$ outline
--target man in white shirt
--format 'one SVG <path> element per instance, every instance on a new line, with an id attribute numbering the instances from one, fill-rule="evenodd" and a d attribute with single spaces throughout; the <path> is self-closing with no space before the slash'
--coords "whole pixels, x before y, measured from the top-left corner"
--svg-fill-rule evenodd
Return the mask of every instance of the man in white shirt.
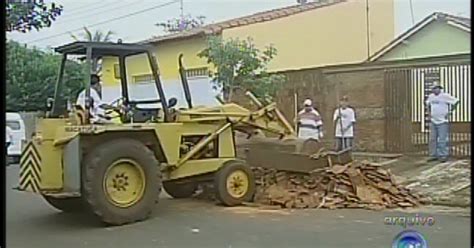
<path id="1" fill-rule="evenodd" d="M 317 110 L 313 107 L 311 99 L 306 99 L 304 102 L 304 108 L 299 112 L 297 117 L 298 125 L 298 138 L 304 140 L 311 139 L 320 140 L 323 136 L 323 129 L 322 131 L 323 124 L 321 116 Z"/>
<path id="2" fill-rule="evenodd" d="M 7 125 L 6 126 L 6 137 L 5 135 L 6 140 L 5 141 L 7 151 L 9 147 L 12 143 L 13 139 L 13 132 L 11 128 Z"/>
<path id="3" fill-rule="evenodd" d="M 339 151 L 349 148 L 353 148 L 354 128 L 354 123 L 356 122 L 354 110 L 348 106 L 348 97 L 344 96 L 340 101 L 340 107 L 335 110 L 333 117 L 335 125 L 335 130 L 336 150 Z"/>
<path id="4" fill-rule="evenodd" d="M 449 137 L 449 121 L 448 119 L 454 109 L 458 106 L 459 100 L 447 93 L 442 92 L 443 87 L 436 82 L 435 85 L 432 89 L 432 93 L 428 97 L 426 101 L 426 105 L 428 109 L 430 118 L 430 139 L 429 150 L 430 156 L 429 161 L 434 161 L 439 160 L 445 163 L 448 159 L 449 151 L 448 145 Z"/>
<path id="5" fill-rule="evenodd" d="M 97 74 L 92 74 L 91 77 L 90 98 L 91 98 L 90 118 L 90 122 L 93 123 L 103 124 L 108 123 L 112 123 L 105 113 L 105 109 L 114 109 L 114 107 L 107 104 L 103 102 L 99 94 L 101 91 L 101 85 L 100 78 Z M 86 89 L 83 89 L 78 96 L 76 104 L 82 106 L 83 109 L 86 109 L 85 103 L 86 95 Z"/>

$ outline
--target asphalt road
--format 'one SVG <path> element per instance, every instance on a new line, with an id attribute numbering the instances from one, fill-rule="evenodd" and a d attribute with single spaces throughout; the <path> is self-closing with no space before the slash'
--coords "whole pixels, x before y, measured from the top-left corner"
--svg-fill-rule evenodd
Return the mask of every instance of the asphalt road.
<path id="1" fill-rule="evenodd" d="M 89 216 L 81 215 L 72 215 L 61 213 L 50 207 L 39 196 L 10 189 L 16 185 L 18 166 L 9 166 L 7 170 L 7 248 L 52 248 L 59 247 L 74 248 L 78 247 L 117 248 L 129 248 L 202 247 L 208 248 L 273 247 L 277 248 L 298 247 L 322 247 L 326 248 L 339 247 L 391 247 L 392 239 L 405 228 L 398 226 L 384 225 L 384 218 L 390 216 L 414 216 L 415 212 L 422 216 L 434 216 L 436 221 L 433 226 L 423 226 L 413 227 L 421 232 L 427 240 L 430 248 L 440 247 L 445 248 L 469 247 L 470 237 L 470 218 L 456 213 L 433 211 L 428 209 L 406 213 L 391 211 L 341 210 L 265 210 L 247 207 L 226 208 L 210 203 L 191 199 L 175 200 L 165 196 L 158 205 L 156 214 L 147 221 L 120 227 L 106 227 Z"/>

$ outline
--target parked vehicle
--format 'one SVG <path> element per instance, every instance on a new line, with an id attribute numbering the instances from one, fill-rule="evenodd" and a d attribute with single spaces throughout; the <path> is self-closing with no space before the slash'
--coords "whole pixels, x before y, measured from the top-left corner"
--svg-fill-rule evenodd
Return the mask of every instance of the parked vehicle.
<path id="1" fill-rule="evenodd" d="M 10 161 L 18 164 L 22 149 L 22 145 L 26 140 L 26 133 L 25 126 L 24 122 L 19 113 L 8 112 L 6 118 L 6 125 L 10 127 L 12 131 L 12 138 L 11 144 L 8 149 L 7 154 Z"/>

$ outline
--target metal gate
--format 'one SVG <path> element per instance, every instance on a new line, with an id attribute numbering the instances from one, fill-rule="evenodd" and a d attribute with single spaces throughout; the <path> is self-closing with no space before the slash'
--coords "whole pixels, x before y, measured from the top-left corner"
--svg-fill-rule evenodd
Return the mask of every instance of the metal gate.
<path id="1" fill-rule="evenodd" d="M 394 152 L 401 153 L 412 150 L 410 139 L 411 132 L 410 131 L 410 100 L 411 96 L 410 87 L 410 70 L 387 70 L 385 73 L 385 114 L 386 118 L 385 133 L 385 150 L 389 152 Z"/>
<path id="2" fill-rule="evenodd" d="M 429 135 L 429 123 L 425 101 L 429 93 L 434 81 L 439 81 L 444 88 L 445 92 L 449 93 L 459 99 L 459 105 L 450 118 L 450 155 L 456 157 L 465 157 L 470 156 L 471 152 L 470 142 L 471 138 L 470 124 L 471 120 L 470 89 L 471 85 L 470 74 L 470 64 L 463 64 L 461 65 L 448 65 L 419 68 L 389 69 L 385 71 L 385 113 L 386 117 L 385 134 L 385 150 L 389 152 L 406 153 L 414 153 L 422 155 L 428 155 Z"/>

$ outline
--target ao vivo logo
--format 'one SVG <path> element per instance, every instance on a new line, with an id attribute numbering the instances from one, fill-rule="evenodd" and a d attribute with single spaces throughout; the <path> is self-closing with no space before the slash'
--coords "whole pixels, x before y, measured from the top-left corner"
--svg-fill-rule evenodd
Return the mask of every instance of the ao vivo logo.
<path id="1" fill-rule="evenodd" d="M 404 230 L 395 237 L 392 243 L 392 248 L 428 248 L 428 244 L 426 240 L 423 236 L 422 234 L 417 231 L 413 230 Z"/>
<path id="2" fill-rule="evenodd" d="M 417 214 L 414 216 L 388 216 L 384 218 L 384 224 L 387 225 L 397 225 L 402 226 L 405 228 L 408 226 L 433 226 L 435 223 L 435 218 L 432 216 L 424 217 Z"/>

